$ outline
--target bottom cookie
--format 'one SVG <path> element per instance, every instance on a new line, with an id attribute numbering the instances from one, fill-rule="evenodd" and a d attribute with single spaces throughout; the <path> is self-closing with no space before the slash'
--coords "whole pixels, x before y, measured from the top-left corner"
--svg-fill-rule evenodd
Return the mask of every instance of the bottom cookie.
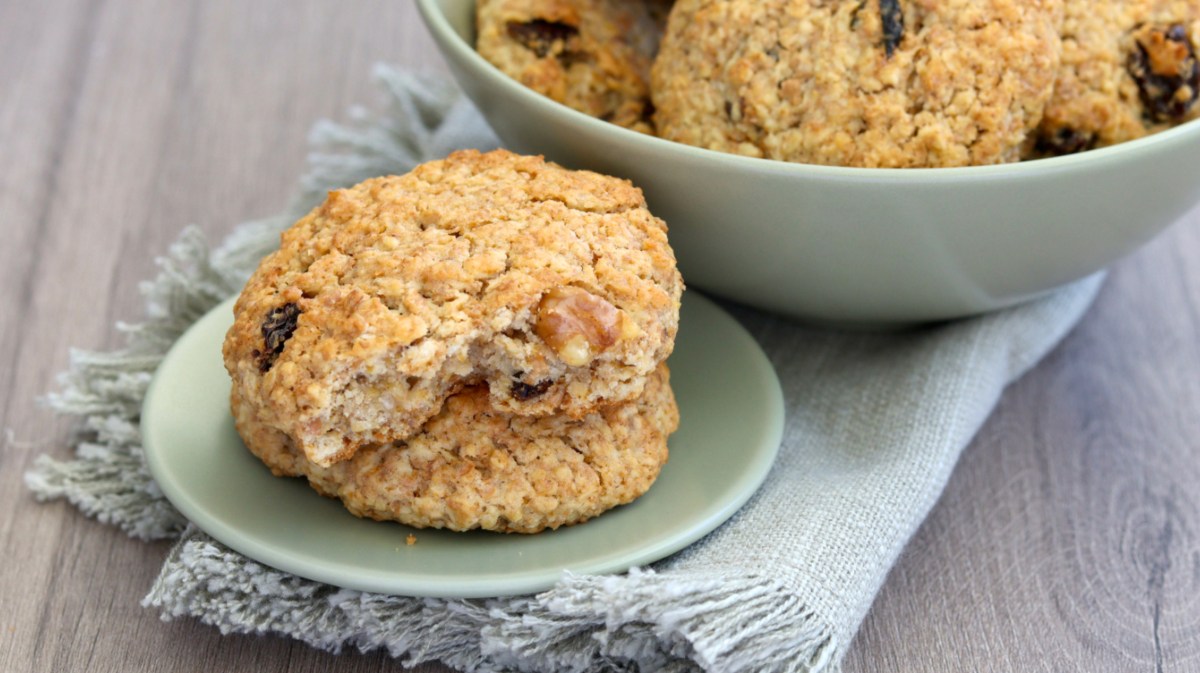
<path id="1" fill-rule="evenodd" d="M 472 386 L 449 398 L 439 413 L 405 441 L 365 447 L 352 458 L 325 468 L 308 461 L 285 434 L 254 419 L 253 410 L 240 400 L 235 390 L 231 404 L 236 426 L 247 447 L 277 476 L 304 476 L 320 494 L 340 499 L 351 513 L 366 518 L 397 521 L 414 527 L 528 533 L 583 522 L 612 508 L 632 501 L 648 491 L 668 457 L 667 436 L 677 428 L 679 417 L 665 364 L 649 376 L 642 396 L 632 401 L 606 407 L 577 420 L 564 416 L 520 417 L 491 408 L 486 387 Z"/>

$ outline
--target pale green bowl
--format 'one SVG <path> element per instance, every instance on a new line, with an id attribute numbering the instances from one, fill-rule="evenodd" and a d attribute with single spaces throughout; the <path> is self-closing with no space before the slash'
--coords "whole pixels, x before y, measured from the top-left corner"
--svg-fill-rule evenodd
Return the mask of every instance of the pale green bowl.
<path id="1" fill-rule="evenodd" d="M 1064 157 L 1006 165 L 939 169 L 861 169 L 794 164 L 718 153 L 639 134 L 590 117 L 547 99 L 504 75 L 474 52 L 473 0 L 418 0 L 420 11 L 461 87 L 480 109 L 506 146 L 516 152 L 541 154 L 568 167 L 589 169 L 627 178 L 643 189 L 652 211 L 666 221 L 683 276 L 690 286 L 761 308 L 809 320 L 880 325 L 909 323 L 968 315 L 1011 305 L 1102 269 L 1167 227 L 1200 199 L 1200 120 L 1138 141 Z"/>

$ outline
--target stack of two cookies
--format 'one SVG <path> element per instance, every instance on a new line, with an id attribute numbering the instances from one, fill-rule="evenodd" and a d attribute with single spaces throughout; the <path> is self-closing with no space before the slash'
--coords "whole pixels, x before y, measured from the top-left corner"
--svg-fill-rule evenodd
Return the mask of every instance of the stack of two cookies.
<path id="1" fill-rule="evenodd" d="M 663 222 L 649 213 L 640 191 L 625 181 L 509 153 L 464 151 L 418 167 L 407 175 L 383 177 L 330 193 L 325 202 L 282 234 L 280 249 L 263 260 L 239 297 L 222 353 L 233 382 L 231 405 L 238 432 L 250 450 L 278 476 L 304 476 L 319 493 L 339 498 L 354 515 L 418 526 L 530 533 L 583 521 L 640 496 L 650 487 L 667 457 L 667 437 L 679 424 L 665 361 L 674 346 L 682 286 Z"/>

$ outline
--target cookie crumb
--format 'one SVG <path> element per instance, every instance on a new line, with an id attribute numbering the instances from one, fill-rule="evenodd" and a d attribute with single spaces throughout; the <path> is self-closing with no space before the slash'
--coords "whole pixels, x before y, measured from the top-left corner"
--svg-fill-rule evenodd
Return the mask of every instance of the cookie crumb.
<path id="1" fill-rule="evenodd" d="M 407 546 L 412 546 L 417 543 L 417 539 L 415 535 L 410 533 L 405 537 L 405 542 Z"/>

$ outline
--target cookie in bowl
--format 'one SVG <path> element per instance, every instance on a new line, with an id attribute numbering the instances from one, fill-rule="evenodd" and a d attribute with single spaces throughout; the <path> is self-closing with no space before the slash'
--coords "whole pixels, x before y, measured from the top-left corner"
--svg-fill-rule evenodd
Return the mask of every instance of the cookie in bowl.
<path id="1" fill-rule="evenodd" d="M 1200 43 L 1200 0 L 1116 0 L 1105 2 L 1066 0 L 1062 34 L 1062 61 L 1052 97 L 1046 109 L 1028 158 L 1034 158 L 1070 154 L 1133 140 L 1200 117 L 1200 65 L 1197 60 L 1197 47 Z"/>
<path id="2" fill-rule="evenodd" d="M 288 435 L 309 460 L 324 467 L 349 458 L 362 446 L 406 439 L 439 411 L 446 398 L 468 385 L 485 385 L 493 407 L 517 415 L 563 414 L 578 419 L 602 406 L 633 400 L 673 348 L 683 287 L 664 223 L 649 212 L 640 190 L 629 182 L 586 171 L 571 171 L 546 161 L 501 150 L 485 153 L 468 150 L 422 165 L 405 175 L 382 177 L 330 193 L 326 201 L 283 233 L 279 250 L 264 258 L 237 300 L 222 352 L 237 395 L 255 410 L 257 420 Z"/>
<path id="3" fill-rule="evenodd" d="M 1017 161 L 1028 134 L 1038 125 L 1059 65 L 1061 0 L 976 0 L 837 2 L 802 0 L 679 0 L 674 7 L 651 75 L 656 127 L 662 138 L 719 151 L 791 162 L 859 167 L 940 167 L 991 164 Z"/>
<path id="4" fill-rule="evenodd" d="M 592 116 L 642 132 L 652 132 L 649 72 L 672 0 L 478 0 L 476 8 L 476 47 L 481 55 L 511 77 L 545 96 Z"/>

